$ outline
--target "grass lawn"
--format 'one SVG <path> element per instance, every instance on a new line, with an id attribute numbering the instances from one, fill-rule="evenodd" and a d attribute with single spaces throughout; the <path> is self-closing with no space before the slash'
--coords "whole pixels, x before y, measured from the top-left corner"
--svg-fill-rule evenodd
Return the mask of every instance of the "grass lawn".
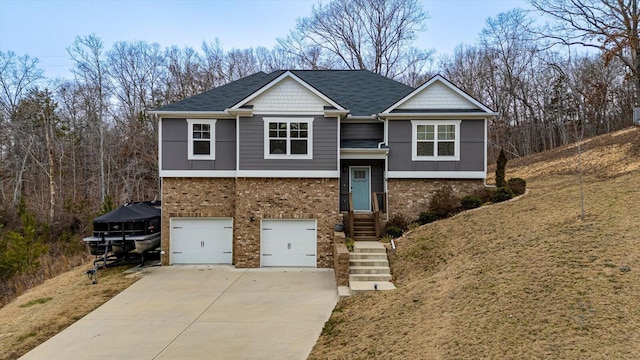
<path id="1" fill-rule="evenodd" d="M 340 301 L 311 354 L 310 359 L 463 359 L 486 358 L 513 359 L 546 358 L 631 358 L 640 359 L 640 238 L 638 234 L 640 207 L 640 129 L 634 128 L 584 141 L 582 148 L 586 219 L 580 219 L 580 188 L 577 173 L 577 148 L 573 146 L 509 162 L 506 178 L 521 177 L 527 180 L 529 193 L 514 201 L 493 205 L 421 227 L 397 241 L 397 252 L 389 257 L 397 291 L 360 294 Z"/>

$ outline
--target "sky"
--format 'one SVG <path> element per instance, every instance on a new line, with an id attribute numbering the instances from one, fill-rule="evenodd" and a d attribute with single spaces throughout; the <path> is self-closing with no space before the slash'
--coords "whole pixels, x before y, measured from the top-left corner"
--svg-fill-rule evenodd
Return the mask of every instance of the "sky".
<path id="1" fill-rule="evenodd" d="M 294 27 L 297 18 L 308 16 L 317 0 L 94 0 L 0 0 L 0 51 L 12 51 L 21 56 L 25 54 L 38 58 L 47 78 L 53 79 L 59 77 L 70 78 L 71 61 L 66 50 L 74 41 L 76 37 L 94 33 L 103 40 L 108 51 L 115 41 L 137 41 L 158 42 L 163 48 L 174 45 L 181 47 L 189 46 L 199 50 L 203 41 L 214 41 L 217 37 L 225 50 L 263 46 L 270 49 Z M 527 0 L 421 0 L 425 10 L 429 15 L 426 32 L 420 34 L 414 45 L 419 48 L 436 50 L 436 57 L 452 54 L 455 47 L 460 44 L 474 44 L 485 25 L 486 19 L 515 8 L 530 9 Z"/>

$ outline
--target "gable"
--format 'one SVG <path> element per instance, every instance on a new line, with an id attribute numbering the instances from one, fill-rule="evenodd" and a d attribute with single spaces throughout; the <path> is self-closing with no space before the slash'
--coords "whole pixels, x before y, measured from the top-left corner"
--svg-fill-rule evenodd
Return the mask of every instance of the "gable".
<path id="1" fill-rule="evenodd" d="M 416 109 L 470 109 L 479 110 L 479 107 L 458 94 L 449 87 L 439 81 L 436 81 L 418 93 L 417 93 L 396 108 L 401 110 Z"/>
<path id="2" fill-rule="evenodd" d="M 325 106 L 332 106 L 327 102 L 291 78 L 285 78 L 246 104 L 253 105 L 253 111 L 275 111 L 298 112 L 312 111 L 322 112 Z"/>

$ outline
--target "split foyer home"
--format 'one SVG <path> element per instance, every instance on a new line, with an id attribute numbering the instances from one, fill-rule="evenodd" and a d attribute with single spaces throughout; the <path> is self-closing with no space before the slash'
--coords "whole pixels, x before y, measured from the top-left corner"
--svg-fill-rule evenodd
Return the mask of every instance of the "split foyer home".
<path id="1" fill-rule="evenodd" d="M 356 238 L 378 238 L 382 222 L 395 215 L 401 215 L 412 221 L 427 209 L 430 197 L 446 182 L 462 195 L 484 186 L 487 160 L 487 122 L 495 113 L 438 74 L 416 89 L 368 71 L 291 70 L 268 73 L 260 72 L 153 111 L 159 122 L 159 174 L 162 186 L 162 264 L 233 264 L 237 267 L 299 266 L 304 267 L 333 267 L 334 225 L 344 223 L 347 234 Z M 366 230 L 367 220 L 372 222 L 375 230 Z"/>

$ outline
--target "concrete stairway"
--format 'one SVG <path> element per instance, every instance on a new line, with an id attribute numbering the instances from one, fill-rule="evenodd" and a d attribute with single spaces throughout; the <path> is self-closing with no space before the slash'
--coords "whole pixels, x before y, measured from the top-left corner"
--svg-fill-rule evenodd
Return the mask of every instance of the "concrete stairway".
<path id="1" fill-rule="evenodd" d="M 380 240 L 376 237 L 375 224 L 373 214 L 367 213 L 362 214 L 354 214 L 354 232 L 352 238 L 357 241 L 376 241 Z"/>
<path id="2" fill-rule="evenodd" d="M 391 290 L 395 289 L 394 284 L 390 282 L 391 278 L 389 264 L 386 253 L 386 248 L 380 243 L 376 241 L 355 241 L 354 246 L 354 251 L 350 254 L 349 267 L 350 272 L 349 279 L 349 285 L 352 294 L 363 291 L 386 290 Z"/>

